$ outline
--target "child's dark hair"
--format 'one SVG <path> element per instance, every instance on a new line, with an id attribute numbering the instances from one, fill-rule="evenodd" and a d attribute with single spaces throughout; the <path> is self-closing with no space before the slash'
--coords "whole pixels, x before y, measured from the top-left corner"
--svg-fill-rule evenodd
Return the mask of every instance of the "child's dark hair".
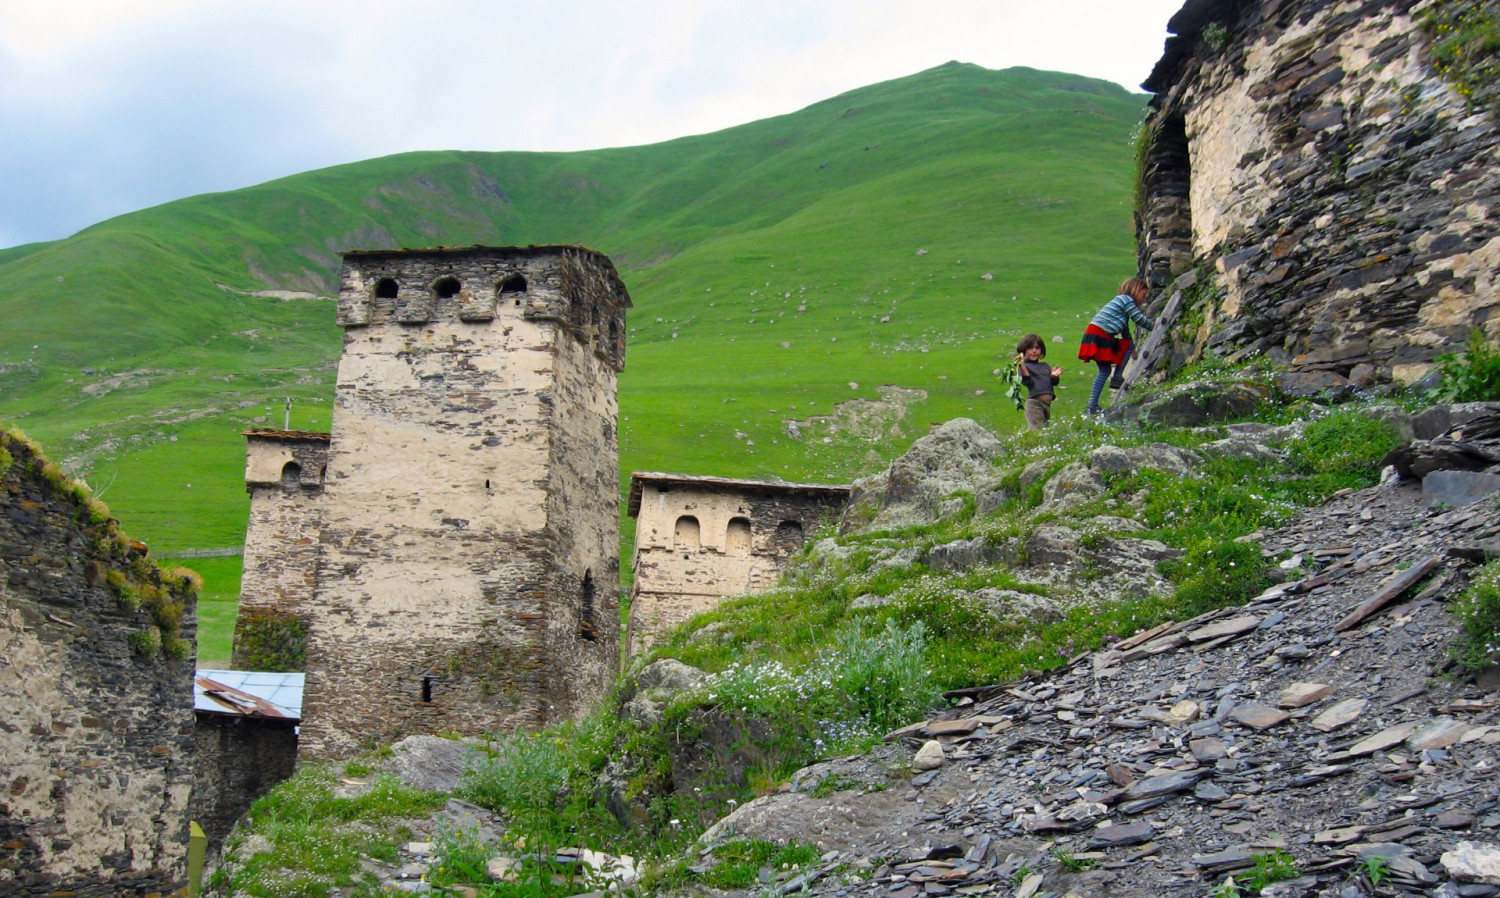
<path id="1" fill-rule="evenodd" d="M 1042 338 L 1038 335 L 1033 333 L 1023 336 L 1017 346 L 1017 354 L 1023 354 L 1028 350 L 1034 347 L 1041 349 L 1041 357 L 1045 358 L 1046 352 L 1046 345 Z"/>

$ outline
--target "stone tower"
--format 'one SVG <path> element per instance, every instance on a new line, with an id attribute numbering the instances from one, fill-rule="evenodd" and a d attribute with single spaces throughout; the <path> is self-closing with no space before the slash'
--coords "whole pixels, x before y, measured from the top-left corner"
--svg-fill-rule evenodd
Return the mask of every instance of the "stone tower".
<path id="1" fill-rule="evenodd" d="M 627 292 L 607 256 L 574 245 L 499 249 L 478 247 L 345 253 L 337 321 L 346 329 L 321 506 L 320 551 L 307 649 L 307 676 L 300 750 L 305 757 L 338 757 L 410 733 L 475 733 L 538 726 L 579 714 L 605 690 L 618 663 L 618 558 L 617 376 L 623 367 Z"/>
<path id="2" fill-rule="evenodd" d="M 327 433 L 251 429 L 244 434 L 247 439 L 246 485 L 252 501 L 246 534 L 239 608 L 236 623 L 233 653 L 233 668 L 251 670 L 299 671 L 304 669 L 306 633 L 315 592 L 322 489 L 330 439 Z"/>

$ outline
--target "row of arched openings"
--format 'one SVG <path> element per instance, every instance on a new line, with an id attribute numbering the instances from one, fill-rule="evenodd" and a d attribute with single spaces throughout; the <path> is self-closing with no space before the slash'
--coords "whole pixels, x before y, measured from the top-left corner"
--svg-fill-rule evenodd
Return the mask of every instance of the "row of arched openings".
<path id="1" fill-rule="evenodd" d="M 497 297 L 523 294 L 529 289 L 525 277 L 519 274 L 512 274 L 495 283 L 494 292 Z M 461 282 L 456 277 L 446 276 L 435 280 L 429 287 L 432 297 L 439 299 L 447 299 L 458 295 L 462 288 Z M 374 283 L 373 296 L 377 299 L 396 299 L 399 293 L 399 284 L 394 278 L 380 278 Z M 515 301 L 519 303 L 518 295 Z"/>
<path id="2" fill-rule="evenodd" d="M 724 546 L 725 553 L 732 555 L 748 555 L 752 549 L 752 534 L 750 520 L 744 517 L 733 517 L 727 524 Z M 695 516 L 685 515 L 678 518 L 674 527 L 672 549 L 696 550 L 702 547 L 701 525 Z M 799 521 L 785 520 L 778 525 L 774 539 L 775 548 L 796 548 L 803 543 L 803 528 Z"/>

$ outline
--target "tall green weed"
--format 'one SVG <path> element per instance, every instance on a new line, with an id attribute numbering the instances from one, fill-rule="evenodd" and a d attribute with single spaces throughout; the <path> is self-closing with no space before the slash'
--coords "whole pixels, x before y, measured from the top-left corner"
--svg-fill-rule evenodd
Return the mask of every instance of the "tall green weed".
<path id="1" fill-rule="evenodd" d="M 1450 654 L 1462 675 L 1473 676 L 1500 661 L 1500 561 L 1492 561 L 1484 566 L 1474 578 L 1469 587 L 1451 609 L 1460 629 Z"/>

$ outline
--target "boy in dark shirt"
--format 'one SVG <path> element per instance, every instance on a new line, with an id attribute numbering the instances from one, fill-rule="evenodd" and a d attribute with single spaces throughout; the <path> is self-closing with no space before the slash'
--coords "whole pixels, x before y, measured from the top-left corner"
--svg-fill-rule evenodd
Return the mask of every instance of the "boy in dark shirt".
<path id="1" fill-rule="evenodd" d="M 1054 386 L 1060 379 L 1063 373 L 1062 368 L 1047 365 L 1041 361 L 1046 355 L 1045 343 L 1038 334 L 1028 334 L 1021 339 L 1017 347 L 1017 363 L 1021 381 L 1029 389 L 1029 397 L 1025 406 L 1025 417 L 1030 430 L 1042 430 L 1050 420 L 1050 406 L 1054 400 Z"/>

